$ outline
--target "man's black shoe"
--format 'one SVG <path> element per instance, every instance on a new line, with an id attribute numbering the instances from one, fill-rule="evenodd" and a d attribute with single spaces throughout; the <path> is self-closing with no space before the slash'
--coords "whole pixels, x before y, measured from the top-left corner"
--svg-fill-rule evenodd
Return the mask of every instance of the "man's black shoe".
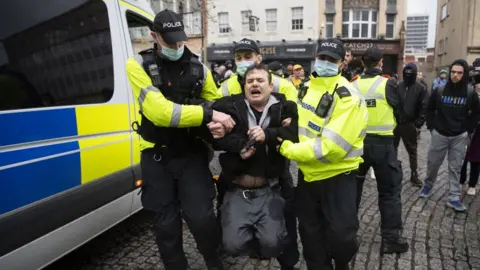
<path id="1" fill-rule="evenodd" d="M 419 187 L 423 187 L 423 182 L 420 180 L 419 179 L 417 173 L 412 173 L 411 175 L 410 182 L 411 182 L 413 186 Z"/>
<path id="2" fill-rule="evenodd" d="M 381 246 L 380 251 L 381 255 L 386 254 L 400 253 L 404 253 L 408 251 L 409 247 L 409 244 L 402 238 L 400 238 L 396 240 L 383 240 Z"/>

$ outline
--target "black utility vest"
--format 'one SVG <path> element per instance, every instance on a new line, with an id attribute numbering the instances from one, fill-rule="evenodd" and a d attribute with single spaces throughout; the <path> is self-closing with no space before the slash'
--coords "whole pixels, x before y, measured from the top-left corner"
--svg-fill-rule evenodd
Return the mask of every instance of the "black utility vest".
<path id="1" fill-rule="evenodd" d="M 140 52 L 143 59 L 143 66 L 148 75 L 152 78 L 153 86 L 157 87 L 165 97 L 167 99 L 175 103 L 185 105 L 199 104 L 200 96 L 204 83 L 204 71 L 202 63 L 199 61 L 197 56 L 192 53 L 185 47 L 184 53 L 181 59 L 171 65 L 181 65 L 181 72 L 174 74 L 168 72 L 169 62 L 158 57 L 156 53 L 156 48 L 150 49 Z M 138 132 L 144 139 L 155 144 L 155 148 L 168 148 L 170 151 L 180 155 L 189 151 L 195 138 L 195 128 L 157 127 L 147 118 L 142 114 L 141 126 Z M 151 65 L 155 63 L 158 65 L 158 72 L 157 79 L 151 72 Z M 158 108 L 159 112 L 165 108 Z"/>

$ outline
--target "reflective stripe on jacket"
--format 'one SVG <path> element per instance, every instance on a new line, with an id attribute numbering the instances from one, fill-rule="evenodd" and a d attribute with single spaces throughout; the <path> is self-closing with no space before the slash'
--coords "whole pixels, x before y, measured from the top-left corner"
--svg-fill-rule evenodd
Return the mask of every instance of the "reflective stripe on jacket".
<path id="1" fill-rule="evenodd" d="M 296 101 L 298 96 L 298 92 L 293 84 L 288 81 L 287 80 L 276 75 L 272 74 L 272 78 L 273 88 L 272 92 L 277 92 L 285 95 L 287 100 Z M 228 96 L 242 93 L 242 87 L 238 81 L 238 74 L 235 73 L 226 80 L 221 84 L 220 89 L 222 96 Z"/>
<path id="2" fill-rule="evenodd" d="M 394 115 L 393 108 L 388 103 L 386 99 L 386 86 L 388 79 L 378 75 L 372 78 L 364 79 L 359 77 L 351 84 L 362 94 L 367 104 L 368 112 L 369 115 L 368 120 L 367 133 L 385 136 L 393 136 L 393 132 L 396 126 L 396 121 Z"/>
<path id="3" fill-rule="evenodd" d="M 157 126 L 162 127 L 182 128 L 191 127 L 196 127 L 202 124 L 204 113 L 203 107 L 199 105 L 183 105 L 175 103 L 169 100 L 162 94 L 160 90 L 152 85 L 152 80 L 143 68 L 143 61 L 141 55 L 137 55 L 128 59 L 126 65 L 127 76 L 132 88 L 137 107 L 141 110 L 144 116 Z M 209 69 L 204 66 L 204 79 L 202 91 L 200 95 L 202 99 L 212 101 L 221 97 Z M 140 139 L 140 150 L 153 147 L 153 143 Z M 137 121 L 140 121 L 140 117 L 137 113 Z"/>
<path id="4" fill-rule="evenodd" d="M 362 160 L 363 149 L 363 141 L 365 137 L 368 118 L 367 108 L 364 100 L 360 93 L 354 89 L 348 81 L 340 75 L 336 76 L 326 78 L 317 77 L 310 80 L 308 91 L 302 100 L 298 100 L 299 126 L 299 144 L 288 141 L 283 142 L 280 149 L 281 154 L 290 159 L 296 161 L 307 182 L 322 180 L 357 169 Z M 333 104 L 325 118 L 319 117 L 315 112 L 321 98 L 327 91 L 332 94 L 336 84 L 343 93 L 338 92 L 334 96 Z"/>

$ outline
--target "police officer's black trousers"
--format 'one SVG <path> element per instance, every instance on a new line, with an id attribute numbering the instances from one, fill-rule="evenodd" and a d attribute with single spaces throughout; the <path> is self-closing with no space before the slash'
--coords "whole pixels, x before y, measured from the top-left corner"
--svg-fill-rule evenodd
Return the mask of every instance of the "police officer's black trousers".
<path id="1" fill-rule="evenodd" d="M 299 220 L 299 231 L 303 247 L 303 255 L 309 270 L 320 270 L 327 269 L 327 261 L 331 258 L 335 260 L 336 269 L 347 269 L 349 262 L 358 250 L 359 244 L 357 238 L 357 232 L 359 228 L 359 224 L 356 207 L 356 192 L 357 184 L 355 180 L 355 171 L 346 172 L 327 179 L 310 182 L 304 182 L 302 173 L 299 171 L 299 180 L 295 195 L 296 207 Z"/>
<path id="2" fill-rule="evenodd" d="M 187 270 L 187 261 L 183 249 L 183 232 L 182 215 L 196 241 L 198 249 L 205 259 L 207 266 L 219 264 L 217 251 L 219 242 L 217 226 L 213 209 L 213 201 L 215 192 L 211 174 L 209 170 L 207 155 L 189 153 L 184 156 L 158 162 L 153 159 L 154 153 L 150 150 L 145 150 L 141 156 L 141 166 L 144 183 L 142 187 L 142 203 L 144 208 L 155 212 L 154 230 L 159 251 L 166 270 Z"/>
<path id="3" fill-rule="evenodd" d="M 300 254 L 298 248 L 297 222 L 296 220 L 295 205 L 294 190 L 293 179 L 289 170 L 290 166 L 286 166 L 285 170 L 280 177 L 281 189 L 281 194 L 285 201 L 284 215 L 286 224 L 287 233 L 288 235 L 284 250 L 281 255 L 277 257 L 277 259 L 282 267 L 293 267 L 299 260 Z M 228 183 L 229 179 L 225 179 L 225 175 L 221 174 L 217 182 L 217 209 L 220 209 L 223 202 L 223 198 L 228 188 Z M 220 217 L 218 217 L 218 224 L 220 224 Z"/>
<path id="4" fill-rule="evenodd" d="M 357 202 L 357 209 L 359 208 L 365 179 L 368 170 L 373 167 L 377 182 L 378 198 L 378 204 L 381 216 L 381 230 L 382 238 L 387 241 L 395 241 L 401 236 L 402 226 L 402 204 L 401 199 L 402 179 L 403 177 L 401 164 L 398 160 L 393 140 L 393 137 L 367 135 L 364 141 L 364 156 L 363 154 L 364 163 L 360 164 L 359 170 L 357 176 L 358 185 Z"/>

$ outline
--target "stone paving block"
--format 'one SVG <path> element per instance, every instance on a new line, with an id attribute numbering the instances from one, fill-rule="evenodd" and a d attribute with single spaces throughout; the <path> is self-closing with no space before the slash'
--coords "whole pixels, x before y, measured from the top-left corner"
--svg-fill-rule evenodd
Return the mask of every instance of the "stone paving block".
<path id="1" fill-rule="evenodd" d="M 398 155 L 403 164 L 404 174 L 402 196 L 404 229 L 403 234 L 412 247 L 406 254 L 380 256 L 380 214 L 378 208 L 376 182 L 368 177 L 365 184 L 363 197 L 359 213 L 360 229 L 358 233 L 360 244 L 359 251 L 352 261 L 352 269 L 365 270 L 383 269 L 387 270 L 436 269 L 480 269 L 480 196 L 466 197 L 465 202 L 469 208 L 466 214 L 459 214 L 445 207 L 448 195 L 448 176 L 447 161 L 442 165 L 431 198 L 421 200 L 418 196 L 420 189 L 409 184 L 410 172 L 407 153 L 401 143 Z M 152 214 L 143 210 L 45 269 L 50 270 L 78 269 L 85 270 L 96 269 L 100 270 L 117 269 L 133 270 L 138 269 L 164 269 L 154 239 L 151 222 Z M 274 258 L 271 262 L 252 260 L 246 257 L 223 257 L 226 269 L 274 270 L 280 268 L 278 263 Z M 184 224 L 184 250 L 191 269 L 207 269 L 202 257 L 198 252 L 195 241 Z M 428 146 L 430 142 L 429 132 L 423 131 L 418 149 L 419 173 L 422 180 L 425 178 Z M 217 154 L 210 166 L 214 174 L 220 173 Z M 293 161 L 290 170 L 295 181 L 297 177 L 297 165 Z M 303 257 L 297 265 L 298 269 L 307 269 Z"/>

